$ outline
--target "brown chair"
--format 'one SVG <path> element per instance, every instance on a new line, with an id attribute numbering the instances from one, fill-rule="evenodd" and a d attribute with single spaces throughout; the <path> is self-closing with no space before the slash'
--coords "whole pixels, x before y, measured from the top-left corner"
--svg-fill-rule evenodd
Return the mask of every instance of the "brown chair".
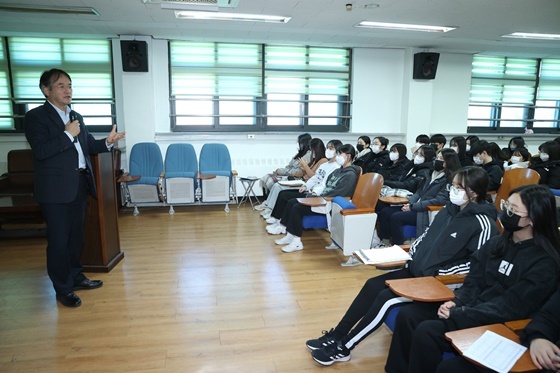
<path id="1" fill-rule="evenodd" d="M 500 204 L 502 200 L 507 200 L 511 191 L 516 188 L 521 186 L 534 184 L 538 184 L 540 180 L 540 174 L 536 171 L 532 169 L 526 168 L 520 168 L 509 170 L 504 172 L 502 183 L 496 194 L 494 202 L 500 214 L 502 212 Z"/>

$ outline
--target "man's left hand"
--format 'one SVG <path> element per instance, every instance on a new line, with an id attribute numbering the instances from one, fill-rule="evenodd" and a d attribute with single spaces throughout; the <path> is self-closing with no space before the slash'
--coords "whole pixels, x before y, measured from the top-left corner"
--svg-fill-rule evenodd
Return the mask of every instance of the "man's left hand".
<path id="1" fill-rule="evenodd" d="M 110 145 L 116 143 L 120 140 L 125 138 L 125 132 L 119 133 L 116 132 L 116 124 L 114 124 L 112 130 L 108 136 L 106 140 L 107 144 Z"/>

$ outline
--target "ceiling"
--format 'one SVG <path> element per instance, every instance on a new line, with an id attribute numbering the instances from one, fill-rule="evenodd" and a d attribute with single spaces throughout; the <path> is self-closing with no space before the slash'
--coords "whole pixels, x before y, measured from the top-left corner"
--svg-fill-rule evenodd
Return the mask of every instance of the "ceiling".
<path id="1" fill-rule="evenodd" d="M 238 8 L 220 8 L 220 12 L 231 12 L 279 15 L 293 17 L 287 24 L 272 24 L 248 22 L 189 20 L 176 20 L 173 10 L 162 10 L 159 4 L 146 4 L 141 0 L 0 0 L 0 4 L 10 3 L 93 7 L 99 12 L 99 16 L 71 14 L 67 15 L 9 12 L 0 10 L 0 35 L 9 36 L 15 35 L 73 37 L 89 37 L 93 36 L 114 37 L 121 35 L 149 35 L 157 39 L 178 39 L 203 41 L 255 42 L 273 44 L 298 44 L 320 46 L 370 47 L 414 47 L 429 51 L 453 53 L 480 53 L 496 55 L 560 58 L 560 42 L 502 38 L 501 36 L 515 31 L 560 34 L 560 0 L 350 0 L 239 0 Z M 406 31 L 387 31 L 352 27 L 361 20 L 459 27 L 458 29 L 444 34 Z M 346 11 L 345 3 L 353 3 L 353 11 Z M 364 6 L 371 3 L 379 4 L 377 8 L 369 9 Z"/>

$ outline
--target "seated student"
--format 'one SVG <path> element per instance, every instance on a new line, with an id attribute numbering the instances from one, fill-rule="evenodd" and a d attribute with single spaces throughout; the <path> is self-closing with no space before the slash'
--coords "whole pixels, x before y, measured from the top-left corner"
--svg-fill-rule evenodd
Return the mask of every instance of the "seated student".
<path id="1" fill-rule="evenodd" d="M 356 157 L 353 162 L 353 164 L 362 168 L 363 173 L 366 173 L 367 167 L 373 167 L 371 163 L 373 162 L 374 154 L 372 151 L 370 138 L 367 136 L 360 136 L 358 139 L 356 149 L 357 152 Z M 377 147 L 376 150 L 380 150 Z"/>
<path id="2" fill-rule="evenodd" d="M 501 236 L 493 237 L 477 252 L 471 256 L 471 268 L 462 286 L 454 291 L 455 299 L 442 304 L 417 302 L 409 304 L 399 310 L 385 369 L 388 373 L 405 372 L 435 372 L 442 359 L 442 353 L 455 351 L 450 343 L 445 340 L 445 332 L 531 317 L 542 308 L 558 286 L 560 267 L 560 235 L 554 217 L 556 213 L 554 196 L 549 188 L 539 185 L 529 185 L 514 189 L 503 205 L 504 212 L 500 218 L 504 231 Z"/>
<path id="3" fill-rule="evenodd" d="M 511 157 L 509 161 L 504 162 L 504 166 L 503 167 L 505 171 L 518 168 L 528 168 L 530 163 L 531 155 L 526 148 L 522 147 L 520 148 L 516 148 Z"/>
<path id="4" fill-rule="evenodd" d="M 552 296 L 527 326 L 521 331 L 520 336 L 521 343 L 529 348 L 531 358 L 536 367 L 547 372 L 552 373 L 560 371 L 560 312 L 560 287 Z M 460 373 L 494 372 L 493 370 L 476 365 L 459 356 L 443 361 L 438 365 L 436 373 L 445 373 L 449 372 Z"/>
<path id="5" fill-rule="evenodd" d="M 539 172 L 541 177 L 540 184 L 544 184 L 554 189 L 560 189 L 560 143 L 553 141 L 547 141 L 539 146 L 539 157 L 534 157 L 531 162 L 531 168 Z"/>
<path id="6" fill-rule="evenodd" d="M 519 136 L 516 136 L 511 138 L 508 144 L 508 146 L 501 149 L 507 159 L 510 159 L 513 155 L 514 151 L 519 148 L 525 148 L 526 146 L 523 137 Z"/>
<path id="7" fill-rule="evenodd" d="M 318 138 L 314 138 L 310 141 L 309 146 L 311 153 L 311 159 L 308 163 L 304 158 L 298 158 L 300 168 L 303 174 L 302 178 L 305 182 L 315 175 L 316 170 L 324 163 L 328 161 L 325 156 L 325 147 L 323 141 Z M 278 195 L 283 190 L 290 189 L 290 187 L 285 186 L 275 183 L 272 187 L 266 200 L 259 206 L 258 210 L 266 209 L 270 209 L 274 208 Z M 267 214 L 263 214 L 264 217 Z"/>
<path id="8" fill-rule="evenodd" d="M 489 183 L 489 191 L 497 191 L 500 187 L 503 175 L 503 171 L 502 168 L 503 162 L 496 160 L 489 154 L 490 150 L 490 144 L 485 140 L 479 140 L 472 146 L 471 152 L 473 155 L 473 160 L 475 164 L 481 166 L 488 173 L 490 182 Z"/>
<path id="9" fill-rule="evenodd" d="M 428 178 L 424 180 L 416 192 L 409 198 L 409 202 L 403 206 L 389 206 L 378 212 L 378 235 L 381 240 L 390 239 L 392 244 L 400 245 L 404 243 L 403 227 L 406 225 L 415 225 L 417 234 L 416 237 L 419 237 L 429 225 L 429 214 L 427 210 L 427 206 L 444 206 L 449 200 L 449 191 L 452 180 L 452 176 L 461 168 L 457 153 L 451 149 L 442 149 L 434 161 L 434 170 Z"/>
<path id="10" fill-rule="evenodd" d="M 280 192 L 273 209 L 269 210 L 269 214 L 261 214 L 268 224 L 273 224 L 279 221 L 289 200 L 296 198 L 305 197 L 310 194 L 319 196 L 325 188 L 327 177 L 334 171 L 341 167 L 336 162 L 336 151 L 343 143 L 339 140 L 332 140 L 328 142 L 327 147 L 326 155 L 328 162 L 324 163 L 318 168 L 313 177 L 308 180 L 305 184 L 298 189 L 287 189 Z"/>
<path id="11" fill-rule="evenodd" d="M 405 144 L 398 143 L 391 146 L 389 156 L 391 163 L 385 167 L 378 170 L 378 173 L 382 175 L 385 181 L 389 181 L 390 180 L 395 181 L 400 179 L 413 167 L 413 163 L 407 158 L 406 154 L 407 150 Z"/>
<path id="12" fill-rule="evenodd" d="M 404 176 L 397 180 L 385 180 L 384 185 L 396 189 L 404 189 L 410 191 L 411 193 L 415 193 L 420 182 L 428 178 L 433 169 L 433 161 L 435 157 L 435 152 L 431 146 L 427 145 L 419 148 L 416 155 L 413 160 L 413 166 Z"/>
<path id="13" fill-rule="evenodd" d="M 380 136 L 373 139 L 371 150 L 372 148 L 373 156 L 371 162 L 368 163 L 362 173 L 378 172 L 382 169 L 390 165 L 391 163 L 387 149 L 389 144 L 389 140 L 384 137 Z"/>
<path id="14" fill-rule="evenodd" d="M 506 155 L 500 148 L 498 144 L 494 142 L 490 142 L 489 144 L 488 153 L 492 158 L 502 163 L 500 164 L 503 165 L 503 162 L 507 161 L 510 159 Z"/>
<path id="15" fill-rule="evenodd" d="M 440 134 L 435 134 L 430 137 L 430 143 L 436 152 L 444 147 L 446 143 L 446 138 L 444 135 Z"/>
<path id="16" fill-rule="evenodd" d="M 430 145 L 430 137 L 424 134 L 421 134 L 417 136 L 415 140 L 416 141 L 415 145 L 411 148 L 411 152 L 413 158 L 415 154 L 418 149 L 419 148 L 424 145 Z"/>
<path id="17" fill-rule="evenodd" d="M 474 253 L 491 237 L 499 233 L 496 224 L 497 208 L 486 200 L 488 177 L 484 171 L 477 167 L 468 167 L 459 170 L 453 177 L 453 186 L 450 192 L 450 203 L 437 214 L 432 224 L 412 245 L 410 250 L 413 260 L 403 269 L 387 273 L 368 279 L 336 327 L 317 339 L 308 340 L 306 344 L 315 360 L 326 366 L 338 361 L 348 361 L 350 357 L 350 350 L 382 325 L 388 312 L 397 305 L 402 305 L 412 301 L 394 294 L 384 283 L 389 279 L 468 273 L 470 266 L 470 256 Z"/>
<path id="18" fill-rule="evenodd" d="M 471 166 L 473 165 L 473 159 L 467 154 L 466 145 L 466 141 L 464 137 L 460 136 L 456 136 L 451 139 L 450 144 L 450 148 L 456 151 L 459 157 L 460 163 L 462 167 Z"/>
<path id="19" fill-rule="evenodd" d="M 297 200 L 297 198 L 293 198 L 287 204 L 281 219 L 279 223 L 267 227 L 268 234 L 281 234 L 286 233 L 285 237 L 276 240 L 275 243 L 279 245 L 287 245 L 282 248 L 282 252 L 291 252 L 304 249 L 301 240 L 301 236 L 303 232 L 303 216 L 324 215 L 319 213 L 313 212 L 311 207 L 302 205 Z M 337 196 L 350 197 L 353 195 L 361 171 L 359 167 L 352 165 L 352 161 L 355 156 L 355 151 L 352 145 L 346 144 L 338 148 L 338 154 L 336 158 L 338 165 L 342 166 L 330 174 L 327 180 L 326 186 L 320 196 L 328 196 L 332 197 Z"/>
<path id="20" fill-rule="evenodd" d="M 287 166 L 283 168 L 279 168 L 269 174 L 264 175 L 260 180 L 260 184 L 266 195 L 270 191 L 273 185 L 277 182 L 279 177 L 288 176 L 300 175 L 302 172 L 299 159 L 305 159 L 308 163 L 311 159 L 310 142 L 312 138 L 307 132 L 298 136 L 298 144 L 297 142 L 298 151 Z M 261 204 L 256 207 L 257 211 L 266 208 L 266 204 Z"/>
<path id="21" fill-rule="evenodd" d="M 479 142 L 479 137 L 475 135 L 470 135 L 466 137 L 466 149 L 467 155 L 469 155 L 471 157 L 474 155 L 470 153 L 472 145 L 473 146 L 478 140 Z"/>

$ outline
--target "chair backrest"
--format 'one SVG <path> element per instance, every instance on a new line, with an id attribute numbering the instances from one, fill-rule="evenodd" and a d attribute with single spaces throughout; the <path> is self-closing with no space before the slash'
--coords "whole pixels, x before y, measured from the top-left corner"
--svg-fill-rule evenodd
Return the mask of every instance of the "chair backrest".
<path id="1" fill-rule="evenodd" d="M 540 180 L 540 174 L 536 171 L 532 169 L 526 168 L 518 168 L 505 171 L 503 175 L 502 183 L 499 189 L 498 189 L 495 201 L 494 201 L 499 213 L 503 212 L 500 207 L 501 200 L 507 200 L 511 191 L 516 188 L 521 186 L 534 184 L 538 184 Z"/>
<path id="2" fill-rule="evenodd" d="M 191 144 L 182 143 L 178 144 L 171 144 L 167 149 L 165 159 L 165 178 L 175 178 L 179 177 L 194 178 L 198 170 L 198 161 L 194 148 Z"/>
<path id="3" fill-rule="evenodd" d="M 375 208 L 384 182 L 384 179 L 382 175 L 377 173 L 367 173 L 360 176 L 355 190 L 352 198 L 352 202 L 356 207 L 361 208 Z"/>
<path id="4" fill-rule="evenodd" d="M 200 153 L 199 170 L 201 174 L 213 174 L 221 176 L 227 176 L 231 178 L 232 170 L 230 154 L 228 148 L 224 144 L 214 143 L 203 144 L 203 146 Z"/>
<path id="5" fill-rule="evenodd" d="M 163 170 L 163 162 L 161 152 L 159 147 L 156 143 L 150 142 L 145 142 L 143 143 L 138 143 L 133 146 L 130 155 L 130 175 L 141 175 L 140 179 L 134 182 L 128 184 L 146 184 L 157 185 L 158 180 Z"/>

